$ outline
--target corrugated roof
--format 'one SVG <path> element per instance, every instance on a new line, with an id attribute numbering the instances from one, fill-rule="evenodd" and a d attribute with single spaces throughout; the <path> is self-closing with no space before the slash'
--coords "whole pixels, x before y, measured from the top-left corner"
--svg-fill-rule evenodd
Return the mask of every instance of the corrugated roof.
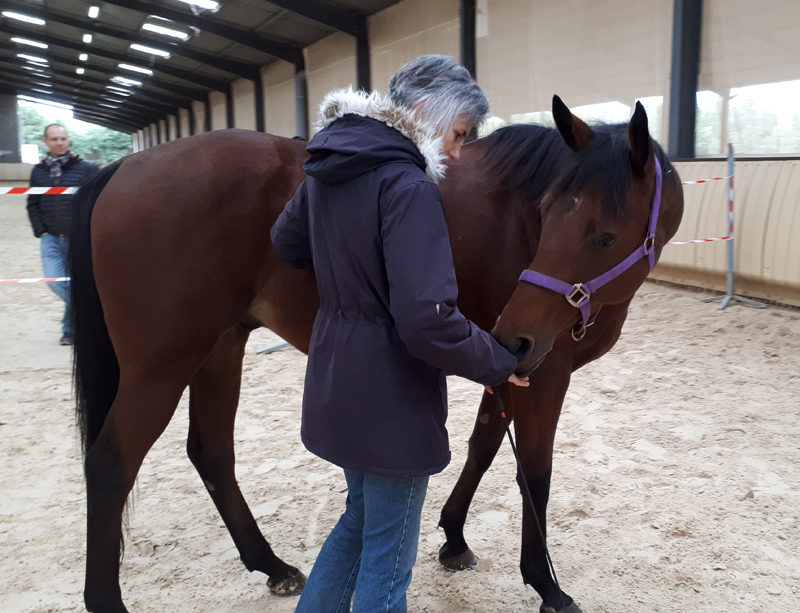
<path id="1" fill-rule="evenodd" d="M 303 68 L 303 48 L 339 30 L 354 36 L 365 26 L 365 18 L 400 0 L 220 0 L 216 10 L 203 9 L 180 0 L 110 0 L 93 2 L 86 0 L 1 0 L 0 9 L 0 91 L 72 105 L 76 117 L 129 133 L 176 112 L 179 107 L 187 108 L 191 100 L 206 100 L 209 90 L 229 91 L 231 82 L 241 77 L 257 81 L 260 67 L 281 59 Z M 43 24 L 30 23 L 8 16 L 9 12 L 39 19 Z M 162 55 L 130 47 L 134 44 L 161 51 Z M 181 38 L 165 35 L 163 28 L 174 30 Z M 47 45 L 45 49 L 27 44 L 25 40 Z M 92 5 L 98 8 L 97 17 L 89 17 Z M 45 62 L 38 62 L 18 54 L 42 58 Z M 125 84 L 114 77 L 139 82 Z M 91 42 L 83 41 L 90 34 Z"/>

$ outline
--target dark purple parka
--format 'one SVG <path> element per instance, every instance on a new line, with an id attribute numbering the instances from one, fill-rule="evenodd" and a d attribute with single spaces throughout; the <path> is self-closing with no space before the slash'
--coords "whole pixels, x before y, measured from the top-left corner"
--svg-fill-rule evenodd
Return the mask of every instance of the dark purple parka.
<path id="1" fill-rule="evenodd" d="M 457 286 L 447 228 L 438 187 L 425 173 L 426 161 L 414 143 L 394 129 L 375 119 L 348 114 L 321 130 L 306 147 L 311 156 L 303 166 L 308 176 L 271 229 L 271 240 L 280 257 L 296 266 L 314 265 L 321 304 L 313 326 L 303 398 L 302 441 L 311 452 L 345 469 L 386 476 L 424 476 L 440 472 L 449 462 L 446 375 L 457 375 L 485 384 L 502 384 L 514 372 L 517 360 L 486 332 L 465 318 L 456 307 Z"/>

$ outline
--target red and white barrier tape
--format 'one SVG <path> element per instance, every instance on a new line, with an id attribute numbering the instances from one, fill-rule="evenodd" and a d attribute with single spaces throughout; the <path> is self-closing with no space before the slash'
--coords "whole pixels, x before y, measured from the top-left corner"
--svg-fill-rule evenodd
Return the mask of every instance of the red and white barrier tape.
<path id="1" fill-rule="evenodd" d="M 674 241 L 666 243 L 666 246 L 675 245 L 679 245 L 694 244 L 721 241 L 733 240 L 735 236 L 731 235 L 730 236 L 718 237 L 710 238 L 698 239 L 683 241 Z"/>
<path id="2" fill-rule="evenodd" d="M 694 180 L 682 181 L 682 185 L 695 184 L 700 184 L 729 179 L 733 177 L 733 175 L 729 175 L 721 177 L 716 177 Z"/>
<path id="3" fill-rule="evenodd" d="M 50 282 L 54 282 L 69 281 L 71 277 L 52 277 L 50 278 L 34 278 L 12 279 L 0 279 L 0 284 L 20 284 L 27 283 Z"/>
<path id="4" fill-rule="evenodd" d="M 78 187 L 0 187 L 0 195 L 8 194 L 9 195 L 48 195 L 69 194 L 73 194 L 78 191 Z"/>
<path id="5" fill-rule="evenodd" d="M 78 187 L 0 187 L 0 195 L 45 195 L 68 194 L 73 194 L 78 191 Z M 683 185 L 696 184 L 700 184 L 729 179 L 733 176 L 731 175 L 720 177 L 714 177 L 702 179 L 685 181 L 682 182 Z"/>
<path id="6" fill-rule="evenodd" d="M 68 194 L 77 193 L 78 187 L 0 187 L 0 194 L 19 195 Z M 69 281 L 71 277 L 57 277 L 53 278 L 0 279 L 0 284 L 18 284 L 44 282 L 52 282 Z M 733 240 L 734 236 L 732 234 L 728 236 L 681 241 L 674 241 L 666 243 L 667 246 L 707 243 L 711 242 Z M 692 184 L 700 184 L 729 179 L 734 175 L 727 175 L 727 176 L 685 181 L 682 182 L 683 185 Z"/>

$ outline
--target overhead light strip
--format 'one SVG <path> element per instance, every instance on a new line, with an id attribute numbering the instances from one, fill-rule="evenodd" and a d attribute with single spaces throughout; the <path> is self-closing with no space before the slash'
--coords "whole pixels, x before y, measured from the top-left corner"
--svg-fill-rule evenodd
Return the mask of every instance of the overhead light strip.
<path id="1" fill-rule="evenodd" d="M 151 23 L 144 23 L 141 29 L 165 36 L 182 40 L 188 40 L 189 34 L 183 31 Z"/>
<path id="2" fill-rule="evenodd" d="M 214 0 L 177 0 L 193 7 L 213 11 L 217 11 L 220 7 L 220 3 Z"/>
<path id="3" fill-rule="evenodd" d="M 18 37 L 11 37 L 10 40 L 15 43 L 34 47 L 44 49 L 48 49 L 48 45 L 40 42 Z"/>
<path id="4" fill-rule="evenodd" d="M 148 75 L 154 75 L 153 70 L 125 63 L 119 63 L 118 68 L 130 71 Z"/>
<path id="5" fill-rule="evenodd" d="M 49 63 L 47 59 L 39 56 L 35 56 L 23 53 L 18 53 L 17 56 L 30 62 L 33 62 L 37 64 L 47 64 Z"/>
<path id="6" fill-rule="evenodd" d="M 147 54 L 159 56 L 168 59 L 171 57 L 171 53 L 167 51 L 160 49 L 136 43 L 130 44 L 130 49 L 136 51 Z"/>
<path id="7" fill-rule="evenodd" d="M 46 24 L 45 20 L 24 14 L 11 11 L 1 11 L 0 14 L 8 18 L 17 20 L 36 25 L 44 25 Z"/>
<path id="8" fill-rule="evenodd" d="M 130 86 L 141 86 L 143 82 L 119 76 L 116 76 L 111 78 L 112 81 L 125 85 Z"/>

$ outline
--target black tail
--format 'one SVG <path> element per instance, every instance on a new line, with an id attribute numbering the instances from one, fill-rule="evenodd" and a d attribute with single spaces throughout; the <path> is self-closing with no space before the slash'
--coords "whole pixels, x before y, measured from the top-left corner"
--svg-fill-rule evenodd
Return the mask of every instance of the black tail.
<path id="1" fill-rule="evenodd" d="M 119 381 L 119 366 L 108 333 L 93 274 L 90 237 L 90 223 L 95 202 L 121 163 L 116 162 L 104 168 L 81 187 L 73 199 L 73 221 L 69 243 L 69 260 L 71 283 L 71 309 L 74 326 L 74 351 L 73 376 L 77 407 L 77 417 L 84 457 L 97 438 L 117 392 Z"/>

